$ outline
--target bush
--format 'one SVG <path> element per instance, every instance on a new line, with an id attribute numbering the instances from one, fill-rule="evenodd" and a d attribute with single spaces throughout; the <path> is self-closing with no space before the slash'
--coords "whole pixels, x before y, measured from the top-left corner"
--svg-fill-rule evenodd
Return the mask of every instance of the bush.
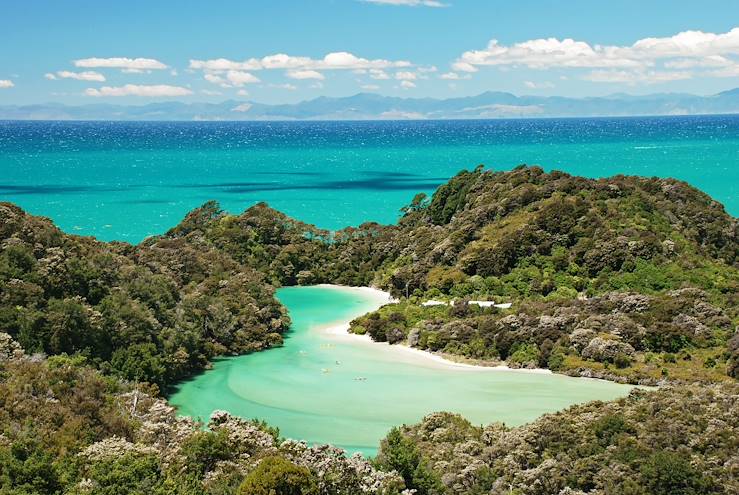
<path id="1" fill-rule="evenodd" d="M 216 463 L 230 458 L 230 449 L 228 443 L 228 434 L 224 431 L 205 431 L 197 433 L 185 441 L 182 447 L 182 453 L 185 457 L 187 465 L 190 471 L 202 475 L 215 467 Z"/>
<path id="2" fill-rule="evenodd" d="M 658 451 L 651 455 L 642 466 L 641 473 L 645 484 L 648 488 L 650 493 L 656 495 L 695 495 L 713 493 L 701 473 L 692 467 L 687 457 L 671 451 Z"/>
<path id="3" fill-rule="evenodd" d="M 539 349 L 535 344 L 525 343 L 517 346 L 514 352 L 509 356 L 508 362 L 515 365 L 526 366 L 537 365 L 539 358 Z"/>
<path id="4" fill-rule="evenodd" d="M 632 361 L 630 357 L 624 353 L 620 353 L 615 356 L 613 363 L 617 366 L 615 367 L 617 367 L 622 369 L 630 366 Z"/>
<path id="5" fill-rule="evenodd" d="M 280 457 L 265 457 L 260 462 L 256 469 L 246 476 L 238 491 L 242 495 L 311 495 L 319 493 L 315 478 L 307 468 L 298 466 Z"/>
<path id="6" fill-rule="evenodd" d="M 415 489 L 418 495 L 424 495 L 433 493 L 441 487 L 441 481 L 427 465 L 414 442 L 403 435 L 399 428 L 394 427 L 381 443 L 380 450 L 376 459 L 377 467 L 386 471 L 396 470 L 405 482 L 407 488 Z"/>

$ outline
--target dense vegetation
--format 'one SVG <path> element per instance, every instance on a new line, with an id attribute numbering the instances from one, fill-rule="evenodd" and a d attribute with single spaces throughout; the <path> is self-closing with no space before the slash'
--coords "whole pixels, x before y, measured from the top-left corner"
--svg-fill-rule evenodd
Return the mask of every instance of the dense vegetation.
<path id="1" fill-rule="evenodd" d="M 739 321 L 739 244 L 736 220 L 724 212 L 720 205 L 687 184 L 669 179 L 619 177 L 603 180 L 590 180 L 530 167 L 507 173 L 463 172 L 441 187 L 430 202 L 417 196 L 399 225 L 408 244 L 394 261 L 382 265 L 373 280 L 408 298 L 354 322 L 353 331 L 370 334 L 375 340 L 406 343 L 426 349 L 478 360 L 507 361 L 514 366 L 547 367 L 553 370 L 637 382 L 653 382 L 665 378 L 716 380 L 724 375 L 737 376 L 739 367 L 735 329 Z M 483 310 L 465 303 L 470 298 L 514 303 L 511 310 Z M 425 308 L 419 304 L 428 299 L 457 300 L 454 306 Z"/>
<path id="2" fill-rule="evenodd" d="M 609 495 L 677 495 L 730 494 L 739 492 L 739 386 L 734 384 L 721 386 L 714 385 L 666 387 L 654 392 L 635 390 L 626 398 L 608 403 L 593 402 L 545 416 L 530 424 L 511 429 L 497 422 L 484 427 L 475 426 L 459 416 L 446 413 L 431 414 L 416 425 L 394 429 L 382 443 L 378 459 L 380 465 L 395 469 L 421 494 L 464 494 L 571 495 L 587 493 Z"/>
<path id="3" fill-rule="evenodd" d="M 367 224 L 333 233 L 299 222 L 260 203 L 239 215 L 226 214 L 212 201 L 191 212 L 178 226 L 137 246 L 66 235 L 45 219 L 31 216 L 11 204 L 0 203 L 0 494 L 61 493 L 313 494 L 398 493 L 406 487 L 420 494 L 462 493 L 565 494 L 736 493 L 738 476 L 737 437 L 739 358 L 739 241 L 737 221 L 716 202 L 685 183 L 669 179 L 626 177 L 591 180 L 529 166 L 508 172 L 464 171 L 439 188 L 431 199 L 420 193 L 411 201 L 397 225 Z M 373 465 L 330 448 L 282 441 L 270 427 L 216 413 L 205 431 L 190 420 L 178 419 L 158 394 L 170 384 L 206 367 L 213 356 L 250 352 L 281 344 L 289 320 L 274 296 L 275 286 L 322 283 L 381 286 L 400 300 L 353 322 L 353 331 L 463 359 L 525 367 L 546 367 L 559 372 L 636 383 L 672 382 L 657 392 L 635 392 L 623 401 L 578 406 L 515 429 L 497 425 L 480 428 L 447 413 L 431 415 L 418 425 L 391 430 Z M 511 302 L 511 309 L 481 308 L 468 300 Z M 454 304 L 426 307 L 421 304 L 430 298 Z"/>
<path id="4" fill-rule="evenodd" d="M 671 179 L 628 177 L 592 180 L 556 172 L 547 174 L 537 167 L 521 167 L 510 172 L 489 172 L 480 168 L 456 175 L 430 198 L 417 194 L 396 226 L 369 224 L 332 233 L 295 221 L 261 203 L 236 216 L 223 213 L 214 202 L 204 205 L 163 238 L 228 254 L 236 262 L 260 270 L 275 286 L 326 282 L 356 285 L 373 284 L 390 291 L 402 301 L 356 321 L 352 331 L 369 334 L 376 340 L 407 343 L 421 348 L 483 361 L 508 361 L 511 365 L 548 367 L 558 371 L 636 382 L 655 382 L 664 378 L 704 378 L 709 381 L 739 372 L 739 357 L 734 329 L 739 323 L 739 230 L 736 220 L 708 196 L 685 183 Z M 445 310 L 420 306 L 427 299 L 455 300 L 480 299 L 514 303 L 511 311 L 483 312 L 462 303 Z"/>
<path id="5" fill-rule="evenodd" d="M 64 234 L 47 219 L 30 216 L 11 204 L 0 203 L 0 329 L 14 337 L 28 353 L 83 355 L 98 368 L 131 380 L 145 381 L 164 386 L 205 367 L 210 357 L 228 353 L 242 353 L 280 344 L 282 332 L 287 328 L 288 318 L 273 297 L 273 291 L 259 272 L 237 263 L 230 257 L 203 246 L 195 247 L 172 240 L 163 240 L 135 248 L 121 243 L 106 244 L 92 239 Z"/>
<path id="6" fill-rule="evenodd" d="M 608 179 L 592 180 L 556 172 L 547 174 L 537 167 L 522 167 L 510 172 L 473 171 L 462 172 L 440 187 L 430 200 L 420 194 L 411 202 L 397 226 L 382 226 L 370 223 L 332 233 L 295 221 L 261 203 L 238 215 L 224 214 L 214 202 L 204 205 L 164 237 L 215 248 L 267 275 L 272 283 L 286 285 L 330 282 L 350 285 L 373 284 L 390 290 L 397 296 L 421 296 L 446 295 L 457 297 L 485 295 L 513 298 L 573 298 L 579 293 L 593 295 L 613 290 L 655 293 L 691 285 L 707 290 L 718 297 L 728 297 L 737 293 L 737 222 L 716 201 L 682 181 L 619 176 Z"/>
<path id="7" fill-rule="evenodd" d="M 652 384 L 666 379 L 673 380 L 715 382 L 737 377 L 739 362 L 736 346 L 736 307 L 725 309 L 713 304 L 704 290 L 684 288 L 653 295 L 611 292 L 586 299 L 551 300 L 523 300 L 510 310 L 484 309 L 463 299 L 450 306 L 424 307 L 409 301 L 390 304 L 351 323 L 355 332 L 369 334 L 374 340 L 408 344 L 417 348 L 483 363 L 505 362 L 512 367 L 546 368 L 566 374 L 605 378 L 621 382 Z"/>
<path id="8" fill-rule="evenodd" d="M 5 334 L 0 333 L 0 494 L 26 494 L 185 495 L 243 493 L 248 494 L 351 495 L 365 493 L 397 494 L 404 484 L 396 474 L 378 471 L 360 457 L 345 458 L 343 451 L 330 447 L 308 447 L 304 443 L 279 439 L 279 432 L 261 423 L 242 420 L 221 412 L 213 413 L 206 431 L 192 420 L 176 417 L 173 408 L 154 396 L 151 389 L 107 377 L 87 365 L 84 357 L 57 356 L 44 360 L 23 355 L 21 348 Z"/>

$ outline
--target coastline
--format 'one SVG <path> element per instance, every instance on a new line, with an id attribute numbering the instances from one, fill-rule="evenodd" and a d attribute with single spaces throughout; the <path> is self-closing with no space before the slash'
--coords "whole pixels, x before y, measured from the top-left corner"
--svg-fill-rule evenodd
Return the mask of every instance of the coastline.
<path id="1" fill-rule="evenodd" d="M 438 368 L 459 370 L 496 371 L 541 374 L 554 374 L 551 370 L 539 368 L 512 368 L 504 364 L 488 366 L 454 361 L 436 353 L 411 347 L 405 344 L 390 344 L 386 342 L 376 342 L 368 335 L 357 335 L 349 332 L 350 321 L 338 321 L 327 325 L 315 327 L 318 332 L 335 337 L 354 339 L 366 344 L 386 346 L 390 352 L 398 352 L 403 354 L 407 357 L 415 357 L 418 364 L 434 364 Z M 351 292 L 361 293 L 365 295 L 369 295 L 371 299 L 366 312 L 371 312 L 386 304 L 395 301 L 389 293 L 373 287 L 357 287 L 329 284 L 318 284 L 318 286 Z"/>

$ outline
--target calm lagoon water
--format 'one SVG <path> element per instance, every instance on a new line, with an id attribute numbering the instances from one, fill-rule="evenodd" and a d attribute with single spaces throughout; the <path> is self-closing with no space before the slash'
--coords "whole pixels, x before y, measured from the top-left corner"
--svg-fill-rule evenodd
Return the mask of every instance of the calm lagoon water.
<path id="1" fill-rule="evenodd" d="M 397 220 L 399 210 L 419 191 L 429 192 L 460 170 L 482 164 L 499 171 L 525 163 L 592 177 L 631 174 L 682 178 L 720 200 L 733 215 L 739 215 L 739 116 L 677 117 L 464 121 L 350 122 L 0 122 L 0 200 L 15 202 L 33 213 L 51 217 L 67 232 L 96 236 L 101 239 L 137 242 L 148 235 L 160 234 L 178 223 L 188 211 L 211 199 L 218 200 L 226 210 L 237 213 L 261 200 L 289 214 L 331 230 L 372 220 L 390 224 Z"/>
<path id="2" fill-rule="evenodd" d="M 283 347 L 248 355 L 218 360 L 212 369 L 181 385 L 169 400 L 182 414 L 206 420 L 215 409 L 225 410 L 246 418 L 259 418 L 279 427 L 283 436 L 306 440 L 311 443 L 330 443 L 352 452 L 374 455 L 379 442 L 391 427 L 419 421 L 424 415 L 436 411 L 451 411 L 460 413 L 477 425 L 501 420 L 510 425 L 518 425 L 532 420 L 544 413 L 557 411 L 573 404 L 593 400 L 609 400 L 626 395 L 632 387 L 603 381 L 574 378 L 556 375 L 447 366 L 395 346 L 374 343 L 352 336 L 334 334 L 326 331 L 326 326 L 351 319 L 378 307 L 381 303 L 359 290 L 327 286 L 282 288 L 278 290 L 278 299 L 288 308 L 293 324 Z"/>

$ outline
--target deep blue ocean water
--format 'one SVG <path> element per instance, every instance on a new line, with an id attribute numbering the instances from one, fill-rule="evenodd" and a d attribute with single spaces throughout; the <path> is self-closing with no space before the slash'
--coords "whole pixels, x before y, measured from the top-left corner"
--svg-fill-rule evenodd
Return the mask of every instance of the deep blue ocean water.
<path id="1" fill-rule="evenodd" d="M 678 178 L 693 184 L 724 204 L 731 214 L 739 216 L 739 116 L 694 116 L 680 117 L 461 121 L 287 122 L 0 122 L 0 200 L 13 202 L 35 214 L 51 217 L 64 231 L 110 240 L 141 241 L 145 236 L 162 233 L 179 222 L 188 211 L 213 198 L 234 214 L 262 200 L 290 215 L 331 230 L 371 220 L 386 223 L 397 221 L 399 210 L 419 191 L 429 192 L 460 170 L 481 164 L 500 171 L 524 163 L 591 177 L 630 174 Z"/>

